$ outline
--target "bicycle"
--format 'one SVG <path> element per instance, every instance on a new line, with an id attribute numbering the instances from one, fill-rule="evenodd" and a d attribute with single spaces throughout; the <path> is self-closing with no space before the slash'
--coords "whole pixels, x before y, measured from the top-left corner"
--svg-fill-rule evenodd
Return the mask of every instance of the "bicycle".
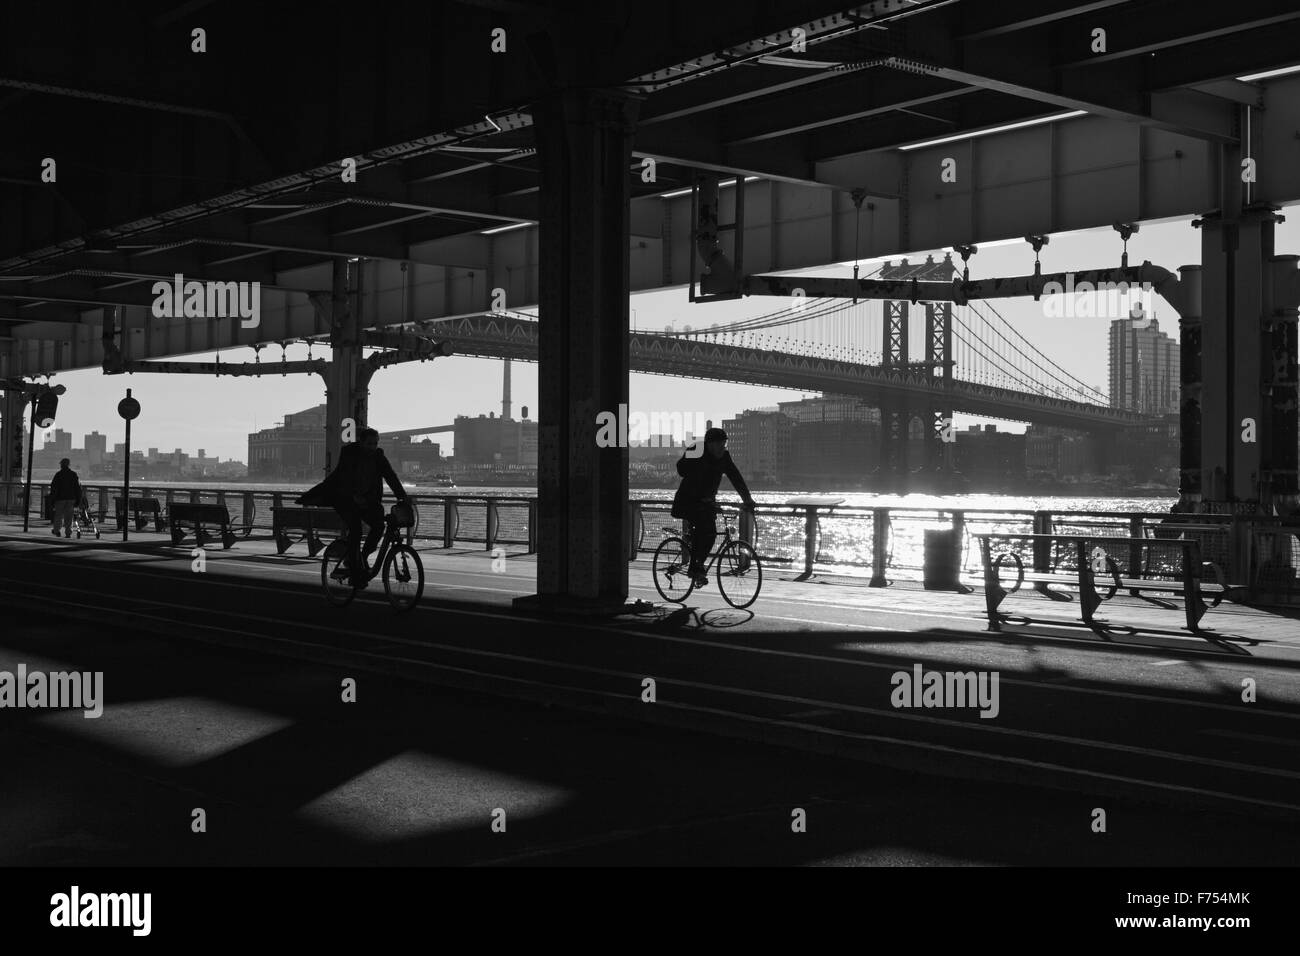
<path id="1" fill-rule="evenodd" d="M 747 608 L 757 599 L 762 583 L 762 566 L 758 556 L 752 547 L 733 532 L 730 510 L 715 507 L 715 513 L 724 515 L 723 546 L 712 554 L 704 568 L 705 577 L 717 563 L 716 578 L 719 590 L 726 602 L 737 609 Z M 673 528 L 663 528 L 670 535 L 656 548 L 652 568 L 655 589 L 665 600 L 675 603 L 683 603 L 697 586 L 689 570 L 691 555 L 690 544 Z"/>
<path id="2" fill-rule="evenodd" d="M 414 526 L 415 518 L 413 507 L 403 500 L 393 505 L 385 519 L 385 529 L 372 565 L 366 562 L 364 556 L 360 556 L 367 584 L 380 572 L 388 600 L 397 611 L 408 611 L 416 605 L 423 593 L 425 577 L 421 560 L 415 549 L 401 541 L 401 529 Z M 350 552 L 350 544 L 345 530 L 343 535 L 330 543 L 325 550 L 321 566 L 322 585 L 328 602 L 333 606 L 342 607 L 350 603 L 360 588 L 352 586 L 350 569 L 346 562 Z"/>

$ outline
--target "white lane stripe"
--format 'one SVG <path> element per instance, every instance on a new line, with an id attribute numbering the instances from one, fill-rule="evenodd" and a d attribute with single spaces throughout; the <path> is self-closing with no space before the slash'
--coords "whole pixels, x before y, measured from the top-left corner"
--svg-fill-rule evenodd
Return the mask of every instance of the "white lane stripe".
<path id="1" fill-rule="evenodd" d="M 907 747 L 992 761 L 1158 789 L 1214 797 L 1230 801 L 1300 812 L 1300 806 L 1187 786 L 1146 780 L 1039 761 L 932 743 L 827 728 L 703 706 L 678 703 L 659 699 L 655 706 L 724 716 L 747 722 L 800 729 L 821 735 Z M 478 671 L 472 669 L 350 649 L 347 653 L 376 659 L 385 663 L 404 663 L 435 670 L 447 671 L 513 683 L 622 700 L 639 700 L 639 694 L 625 695 L 605 691 Z M 187 624 L 188 627 L 244 636 L 241 632 L 207 624 Z M 261 639 L 321 649 L 321 645 L 262 635 Z M 170 618 L 133 612 L 138 616 L 172 624 L 180 623 Z M 99 607 L 68 602 L 72 606 L 98 611 Z M 1162 754 L 1167 757 L 1199 762 L 1179 755 Z M 784 698 L 792 701 L 811 702 L 796 698 Z M 844 707 L 832 704 L 837 710 Z"/>
<path id="2" fill-rule="evenodd" d="M 1188 662 L 1184 660 L 1166 660 L 1164 661 L 1156 662 L 1153 666 L 1159 667 L 1184 664 Z"/>
<path id="3" fill-rule="evenodd" d="M 710 641 L 640 630 L 631 621 L 622 627 L 566 621 L 564 627 L 620 635 L 632 634 L 647 639 L 751 654 L 766 655 L 895 671 L 897 664 L 770 648 L 763 648 Z M 1174 698 L 1165 696 L 1004 677 L 1002 684 L 1046 689 L 1098 696 L 1225 711 L 1241 714 L 1240 706 Z M 533 620 L 519 615 L 458 608 L 440 608 L 421 603 L 414 610 L 431 613 L 451 613 L 506 621 L 517 625 L 523 620 Z M 242 580 L 226 581 L 211 577 L 210 582 L 227 586 L 282 593 L 284 588 L 250 583 Z M 1300 713 L 1290 713 L 1260 708 L 1251 713 L 1283 719 L 1300 720 Z M 157 574 L 107 565 L 107 569 L 123 574 L 156 578 Z M 1241 663 L 1258 669 L 1261 665 L 1258 660 Z M 76 590 L 42 583 L 42 586 L 65 590 Z M 29 583 L 0 577 L 22 586 Z"/>
<path id="4" fill-rule="evenodd" d="M 669 677 L 662 680 L 664 684 L 816 708 L 827 708 L 839 711 L 1019 737 L 1157 758 L 1201 766 L 1251 772 L 1300 780 L 1300 773 L 1280 769 L 1193 756 L 1155 749 L 1028 730 L 951 720 L 903 712 L 897 709 L 875 708 L 799 696 L 771 693 L 744 688 Z M 523 655 L 387 636 L 380 641 L 543 666 L 563 670 L 579 671 L 607 677 L 627 679 L 639 688 L 645 674 L 550 660 Z M 283 626 L 284 620 L 220 610 L 224 616 Z M 295 627 L 355 636 L 351 629 L 302 623 Z M 167 602 L 138 600 L 139 602 L 184 612 L 192 610 L 184 606 Z M 184 626 L 191 624 L 153 615 L 140 615 Z M 230 633 L 241 632 L 210 626 Z M 385 656 L 357 651 L 377 658 Z M 328 648 L 347 652 L 347 648 Z"/>

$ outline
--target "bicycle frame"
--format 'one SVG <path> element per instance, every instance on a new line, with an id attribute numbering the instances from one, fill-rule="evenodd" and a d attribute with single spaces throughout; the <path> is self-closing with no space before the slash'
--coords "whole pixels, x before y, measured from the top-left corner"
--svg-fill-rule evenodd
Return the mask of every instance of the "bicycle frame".
<path id="1" fill-rule="evenodd" d="M 718 541 L 715 547 L 707 557 L 707 562 L 703 567 L 703 573 L 707 575 L 712 571 L 714 565 L 725 548 L 734 540 L 739 540 L 738 532 L 733 530 L 730 514 L 724 512 L 724 531 L 718 535 Z M 688 561 L 694 559 L 690 540 L 693 536 L 693 527 L 692 534 L 682 534 L 681 537 Z"/>
<path id="2" fill-rule="evenodd" d="M 372 581 L 380 572 L 388 553 L 392 546 L 399 542 L 401 537 L 400 529 L 390 516 L 385 516 L 385 529 L 374 555 L 374 561 L 372 567 L 366 567 L 365 555 L 358 552 L 362 565 L 365 570 L 365 578 L 367 582 Z M 346 528 L 337 540 L 347 543 L 351 553 L 351 545 Z"/>

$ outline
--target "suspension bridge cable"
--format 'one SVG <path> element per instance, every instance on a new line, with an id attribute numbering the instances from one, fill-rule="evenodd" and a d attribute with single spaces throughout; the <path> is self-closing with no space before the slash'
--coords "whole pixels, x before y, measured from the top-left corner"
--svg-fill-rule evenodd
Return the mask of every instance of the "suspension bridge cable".
<path id="1" fill-rule="evenodd" d="M 1068 380 L 1079 386 L 1078 390 L 1081 394 L 1094 395 L 1101 398 L 1105 401 L 1106 397 L 1097 389 L 1078 378 L 1060 366 L 1049 356 L 1027 339 L 1023 339 L 1025 343 L 1034 352 Z M 991 304 L 985 303 L 988 307 L 1001 322 L 1018 335 L 1022 334 Z M 1042 369 L 1045 373 L 1048 369 Z"/>

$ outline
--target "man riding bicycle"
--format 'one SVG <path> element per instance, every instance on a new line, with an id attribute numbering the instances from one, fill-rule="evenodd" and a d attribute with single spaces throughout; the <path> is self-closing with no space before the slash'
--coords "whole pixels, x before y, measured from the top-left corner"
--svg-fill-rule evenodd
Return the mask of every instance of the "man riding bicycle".
<path id="1" fill-rule="evenodd" d="M 336 467 L 324 481 L 311 489 L 298 499 L 299 504 L 310 506 L 328 505 L 333 507 L 347 525 L 350 548 L 347 564 L 351 573 L 351 587 L 365 588 L 367 580 L 365 560 L 376 551 L 384 532 L 385 517 L 382 505 L 383 483 L 387 483 L 399 501 L 406 501 L 406 492 L 379 445 L 379 433 L 374 428 L 364 428 L 359 432 L 357 441 L 343 447 Z M 363 520 L 368 527 L 364 550 L 361 550 L 361 524 Z"/>
<path id="2" fill-rule="evenodd" d="M 727 435 L 723 429 L 714 427 L 707 430 L 704 437 L 704 453 L 691 456 L 688 450 L 677 462 L 677 472 L 683 479 L 675 496 L 672 511 L 672 517 L 689 521 L 692 528 L 690 574 L 697 586 L 707 586 L 705 563 L 718 535 L 715 519 L 717 509 L 716 496 L 723 474 L 727 476 L 743 500 L 745 510 L 754 511 L 755 503 L 741 474 L 726 449 Z"/>

